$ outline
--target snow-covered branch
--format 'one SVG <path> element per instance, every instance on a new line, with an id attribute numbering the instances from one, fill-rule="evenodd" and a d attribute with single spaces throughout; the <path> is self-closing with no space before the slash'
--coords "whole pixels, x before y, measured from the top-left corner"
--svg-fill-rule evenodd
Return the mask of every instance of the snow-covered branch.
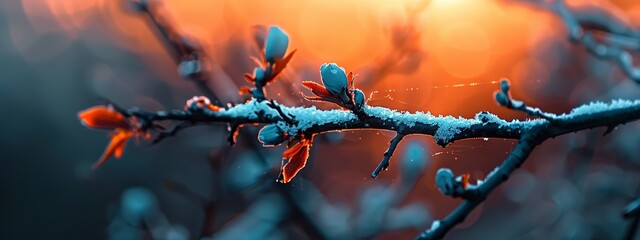
<path id="1" fill-rule="evenodd" d="M 436 143 L 444 147 L 457 140 L 472 138 L 488 138 L 521 139 L 524 135 L 535 131 L 546 139 L 564 134 L 597 127 L 606 127 L 610 131 L 617 126 L 640 118 L 640 101 L 616 100 L 609 103 L 597 102 L 588 104 L 575 108 L 569 113 L 558 115 L 547 113 L 540 113 L 554 120 L 536 119 L 507 121 L 487 112 L 480 112 L 473 118 L 467 118 L 448 116 L 435 116 L 427 112 L 404 112 L 386 108 L 366 105 L 362 107 L 362 114 L 357 114 L 353 111 L 344 109 L 321 110 L 314 107 L 289 107 L 270 101 L 253 99 L 247 102 L 225 109 L 211 107 L 208 102 L 192 100 L 184 110 L 149 112 L 135 108 L 119 112 L 128 120 L 137 124 L 129 127 L 147 133 L 158 130 L 159 121 L 172 120 L 190 125 L 219 123 L 243 125 L 248 124 L 269 124 L 261 132 L 259 138 L 265 145 L 277 145 L 287 140 L 291 141 L 297 137 L 308 139 L 314 135 L 334 131 L 357 130 L 384 130 L 393 131 L 401 136 L 416 134 L 433 136 Z M 384 158 L 389 159 L 394 147 L 400 142 L 401 138 L 397 138 Z M 91 125 L 91 119 L 84 119 L 86 125 Z M 500 99 L 500 93 L 495 98 Z"/>
<path id="2" fill-rule="evenodd" d="M 587 104 L 574 109 L 569 113 L 561 115 L 550 114 L 537 110 L 534 115 L 541 115 L 551 120 L 545 120 L 540 124 L 535 124 L 521 132 L 518 144 L 504 161 L 482 181 L 478 181 L 477 185 L 468 185 L 468 175 L 455 178 L 453 173 L 447 169 L 440 169 L 436 177 L 436 182 L 439 188 L 444 194 L 454 197 L 460 197 L 465 200 L 453 211 L 443 219 L 434 221 L 431 228 L 420 234 L 416 239 L 442 239 L 447 232 L 460 223 L 480 204 L 486 199 L 493 190 L 508 179 L 510 175 L 524 163 L 535 147 L 548 139 L 565 134 L 598 127 L 607 127 L 606 133 L 610 132 L 617 126 L 632 121 L 637 120 L 640 115 L 639 100 L 634 101 L 616 100 L 608 104 L 599 102 Z M 501 92 L 496 93 L 496 100 L 503 106 L 518 110 L 523 108 L 514 108 L 509 105 L 502 95 L 508 92 L 508 83 L 503 80 Z M 524 103 L 518 104 L 525 107 Z M 631 213 L 634 210 L 626 210 Z M 629 209 L 633 208 L 631 203 Z"/>
<path id="3" fill-rule="evenodd" d="M 136 10 L 147 13 L 172 50 L 182 76 L 199 84 L 207 96 L 195 97 L 187 101 L 184 109 L 150 112 L 136 108 L 124 109 L 114 105 L 92 107 L 78 114 L 82 123 L 89 127 L 112 130 L 112 141 L 96 165 L 101 165 L 112 156 L 120 157 L 128 140 L 133 137 L 151 139 L 155 142 L 175 135 L 185 128 L 206 124 L 224 124 L 229 126 L 229 142 L 233 143 L 241 127 L 264 124 L 257 137 L 264 146 L 275 146 L 286 142 L 279 182 L 288 183 L 305 166 L 315 136 L 329 132 L 355 130 L 391 131 L 396 133 L 384 154 L 382 160 L 372 173 L 373 178 L 387 168 L 395 150 L 405 136 L 414 134 L 432 136 L 437 144 L 444 147 L 458 140 L 473 138 L 487 138 L 518 139 L 518 145 L 501 164 L 483 180 L 474 185 L 469 184 L 469 174 L 454 175 L 449 169 L 442 169 L 437 173 L 436 182 L 442 193 L 449 196 L 462 198 L 463 202 L 442 220 L 434 221 L 431 228 L 418 235 L 418 239 L 439 239 L 461 222 L 516 170 L 523 164 L 536 146 L 551 138 L 570 133 L 604 126 L 607 134 L 620 125 L 640 119 L 640 100 L 614 100 L 608 103 L 594 102 L 577 107 L 567 113 L 559 115 L 542 111 L 512 98 L 508 81 L 504 80 L 495 95 L 496 102 L 504 107 L 531 115 L 533 119 L 508 121 L 488 112 L 479 112 L 472 118 L 448 116 L 435 116 L 428 112 L 406 112 L 367 104 L 364 92 L 355 87 L 356 74 L 346 71 L 335 63 L 323 64 L 320 68 L 321 82 L 301 82 L 316 96 L 305 96 L 306 100 L 329 102 L 338 105 L 338 109 L 322 110 L 315 107 L 286 106 L 266 97 L 264 89 L 282 73 L 296 50 L 287 52 L 289 41 L 287 34 L 277 26 L 270 27 L 261 52 L 258 68 L 243 76 L 253 86 L 241 88 L 241 94 L 251 95 L 251 99 L 243 103 L 223 105 L 205 83 L 209 80 L 203 51 L 198 45 L 177 34 L 164 20 L 157 17 L 145 0 L 139 0 Z M 573 40 L 581 42 L 597 56 L 618 59 L 624 69 L 623 62 L 631 64 L 627 53 L 612 45 L 607 45 L 605 50 L 596 43 L 590 44 L 590 34 L 583 31 L 593 28 L 613 34 L 630 35 L 626 29 L 611 25 L 598 25 L 596 21 L 579 11 L 569 11 L 560 0 L 554 7 L 567 23 Z M 640 73 L 636 76 L 633 71 L 627 71 L 628 75 L 635 80 L 640 80 Z M 162 124 L 166 121 L 171 121 L 175 124 L 167 130 Z M 627 212 L 638 213 L 637 206 Z"/>
<path id="4" fill-rule="evenodd" d="M 535 110 L 532 115 L 545 118 L 507 121 L 487 112 L 480 112 L 473 118 L 467 118 L 448 116 L 435 116 L 429 113 L 419 112 L 404 112 L 381 107 L 355 104 L 357 97 L 346 94 L 344 102 L 338 97 L 347 90 L 333 86 L 332 93 L 325 89 L 323 100 L 329 100 L 349 109 L 320 110 L 315 107 L 295 107 L 285 106 L 273 101 L 255 99 L 224 109 L 213 106 L 205 97 L 195 97 L 187 102 L 184 110 L 148 112 L 135 108 L 127 110 L 95 107 L 79 114 L 84 124 L 96 128 L 113 128 L 118 133 L 126 133 L 127 138 L 136 135 L 150 137 L 153 131 L 159 129 L 160 121 L 171 120 L 190 125 L 218 123 L 242 125 L 249 124 L 269 124 L 260 131 L 258 138 L 266 146 L 278 145 L 288 140 L 288 148 L 283 154 L 283 166 L 279 181 L 287 183 L 304 167 L 315 135 L 334 131 L 357 130 L 385 130 L 397 132 L 397 136 L 392 140 L 379 169 L 384 169 L 395 148 L 405 135 L 416 134 L 433 136 L 436 143 L 444 147 L 457 140 L 472 138 L 490 138 L 519 139 L 519 144 L 501 165 L 482 182 L 476 186 L 469 186 L 467 176 L 462 185 L 463 192 L 442 189 L 444 194 L 465 199 L 458 208 L 442 220 L 434 222 L 432 228 L 421 234 L 418 239 L 439 239 L 456 225 L 462 222 L 471 211 L 487 198 L 490 193 L 510 176 L 527 158 L 535 146 L 551 138 L 565 134 L 600 127 L 606 127 L 608 133 L 620 125 L 640 119 L 640 100 L 615 100 L 609 103 L 597 102 L 582 105 L 565 114 L 558 115 Z M 520 111 L 521 107 L 513 107 L 513 99 L 508 95 L 509 83 L 503 80 L 501 89 L 496 95 L 496 101 L 506 107 Z M 122 154 L 118 146 L 122 140 L 114 138 L 114 148 L 109 147 L 105 156 Z M 323 76 L 325 87 L 330 86 L 330 77 Z M 517 106 L 526 106 L 523 102 Z M 100 163 L 105 161 L 104 155 Z"/>

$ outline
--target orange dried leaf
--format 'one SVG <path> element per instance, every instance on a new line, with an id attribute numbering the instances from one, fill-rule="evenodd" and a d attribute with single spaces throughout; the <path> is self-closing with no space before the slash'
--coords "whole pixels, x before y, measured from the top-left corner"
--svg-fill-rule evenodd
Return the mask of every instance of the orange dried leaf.
<path id="1" fill-rule="evenodd" d="M 276 59 L 276 62 L 270 79 L 267 80 L 267 82 L 271 81 L 278 77 L 280 74 L 286 67 L 288 63 L 292 58 L 296 50 L 294 50 L 284 57 L 285 58 L 280 59 Z"/>
<path id="2" fill-rule="evenodd" d="M 121 157 L 127 142 L 133 135 L 132 131 L 125 130 L 117 131 L 111 135 L 111 141 L 103 154 L 98 161 L 94 164 L 93 168 L 98 168 L 108 160 L 111 156 L 115 156 L 117 158 Z"/>
<path id="3" fill-rule="evenodd" d="M 298 49 L 294 49 L 282 59 L 277 62 L 277 64 L 285 66 L 288 64 L 297 50 Z"/>
<path id="4" fill-rule="evenodd" d="M 82 123 L 84 125 L 91 128 L 102 129 L 129 129 L 130 125 L 127 121 L 124 115 L 112 109 L 105 106 L 95 106 L 90 108 L 83 111 L 79 112 L 78 116 Z"/>
<path id="5" fill-rule="evenodd" d="M 260 58 L 252 57 L 254 56 L 250 57 L 251 61 L 252 61 L 258 65 L 258 66 L 263 67 L 264 64 L 263 64 L 265 61 L 263 56 L 262 58 L 262 53 Z"/>
<path id="6" fill-rule="evenodd" d="M 282 180 L 281 178 L 282 183 L 287 183 L 291 181 L 297 174 L 306 164 L 309 154 L 310 144 L 300 144 L 301 146 L 289 160 L 286 164 L 283 165 L 282 170 Z"/>
<path id="7" fill-rule="evenodd" d="M 301 142 L 297 142 L 293 147 L 289 148 L 283 152 L 283 159 L 287 159 L 292 157 L 294 155 L 303 147 L 303 143 Z"/>
<path id="8" fill-rule="evenodd" d="M 342 102 L 339 98 L 334 96 L 330 93 L 328 91 L 324 86 L 319 84 L 315 82 L 307 81 L 301 82 L 304 87 L 309 89 L 313 92 L 312 93 L 319 97 L 302 96 L 306 99 L 310 101 L 322 101 L 331 102 L 337 104 L 341 106 Z"/>
<path id="9" fill-rule="evenodd" d="M 302 84 L 305 88 L 310 89 L 315 95 L 320 96 L 331 95 L 326 88 L 322 85 L 318 83 L 310 81 L 303 81 Z"/>
<path id="10" fill-rule="evenodd" d="M 239 89 L 239 94 L 242 95 L 250 95 L 251 93 L 251 88 L 250 88 L 246 86 L 241 86 Z"/>
<path id="11" fill-rule="evenodd" d="M 303 95 L 304 98 L 309 101 L 319 101 L 317 102 L 325 101 L 325 99 L 320 97 L 314 96 L 309 96 Z"/>
<path id="12" fill-rule="evenodd" d="M 465 173 L 461 175 L 461 177 L 463 189 L 466 189 L 467 188 L 469 184 L 470 175 L 469 173 Z"/>
<path id="13" fill-rule="evenodd" d="M 218 112 L 220 109 L 221 108 L 217 106 L 212 104 L 209 104 L 208 106 L 209 110 L 216 112 Z"/>
<path id="14" fill-rule="evenodd" d="M 252 74 L 246 73 L 242 76 L 244 76 L 245 80 L 251 83 L 254 83 L 255 81 L 255 80 Z"/>

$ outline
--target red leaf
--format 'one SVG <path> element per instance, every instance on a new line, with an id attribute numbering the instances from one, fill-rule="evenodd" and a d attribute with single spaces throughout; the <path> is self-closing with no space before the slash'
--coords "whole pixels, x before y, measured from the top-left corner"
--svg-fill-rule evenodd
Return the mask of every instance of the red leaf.
<path id="1" fill-rule="evenodd" d="M 280 181 L 283 183 L 287 183 L 291 181 L 297 174 L 306 164 L 309 154 L 311 144 L 311 140 L 302 140 L 302 141 L 286 151 L 284 155 L 290 155 L 287 162 L 282 166 L 281 174 L 282 178 Z"/>
<path id="2" fill-rule="evenodd" d="M 309 101 L 325 101 L 325 99 L 320 97 L 314 96 L 309 96 L 303 95 L 304 98 Z"/>
<path id="3" fill-rule="evenodd" d="M 314 94 L 319 97 L 316 97 L 302 96 L 306 99 L 310 101 L 325 101 L 334 103 L 341 106 L 342 102 L 339 98 L 334 96 L 330 93 L 326 89 L 325 87 L 315 82 L 307 81 L 303 81 L 302 84 L 305 87 L 311 90 L 313 94 Z"/>
<path id="4" fill-rule="evenodd" d="M 278 77 L 281 72 L 285 69 L 289 61 L 290 61 L 297 50 L 295 49 L 281 59 L 276 59 L 276 60 L 271 77 L 270 79 L 267 79 L 267 82 L 269 82 L 273 80 Z"/>
<path id="5" fill-rule="evenodd" d="M 308 89 L 310 89 L 314 94 L 318 96 L 322 96 L 331 95 L 326 88 L 322 85 L 315 82 L 309 81 L 304 81 L 303 80 L 302 85 Z"/>
<path id="6" fill-rule="evenodd" d="M 302 148 L 303 144 L 302 142 L 297 142 L 293 147 L 289 148 L 283 152 L 283 158 L 287 159 L 292 157 Z"/>
<path id="7" fill-rule="evenodd" d="M 242 76 L 244 76 L 245 80 L 251 83 L 254 83 L 255 81 L 255 80 L 252 74 L 246 73 Z"/>
<path id="8" fill-rule="evenodd" d="M 332 96 L 320 97 L 316 97 L 303 95 L 304 98 L 309 101 L 315 101 L 330 102 L 338 105 L 342 107 L 342 105 L 341 100 L 337 98 Z"/>
<path id="9" fill-rule="evenodd" d="M 103 154 L 97 162 L 93 166 L 94 169 L 99 167 L 107 161 L 111 156 L 115 156 L 117 158 L 121 157 L 124 149 L 128 140 L 133 136 L 133 132 L 126 130 L 120 130 L 122 131 L 117 131 L 111 135 L 111 141 Z"/>
<path id="10" fill-rule="evenodd" d="M 259 59 L 255 57 L 250 57 L 251 60 L 259 66 L 262 67 L 264 67 L 264 61 L 265 63 L 264 56 L 263 58 L 261 53 L 261 58 Z"/>
<path id="11" fill-rule="evenodd" d="M 95 106 L 80 112 L 78 115 L 83 125 L 91 128 L 102 129 L 108 129 L 112 130 L 117 129 L 129 129 L 131 125 L 127 121 L 124 115 L 108 107 L 104 106 Z"/>

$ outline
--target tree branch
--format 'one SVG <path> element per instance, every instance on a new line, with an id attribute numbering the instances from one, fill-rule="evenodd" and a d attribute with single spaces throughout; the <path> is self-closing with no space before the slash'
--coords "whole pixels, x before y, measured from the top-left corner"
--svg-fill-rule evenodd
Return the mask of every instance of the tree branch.
<path id="1" fill-rule="evenodd" d="M 458 140 L 472 138 L 488 138 L 519 139 L 518 145 L 501 164 L 480 184 L 467 188 L 468 175 L 464 181 L 451 181 L 453 174 L 447 178 L 443 193 L 450 196 L 464 198 L 463 202 L 452 212 L 440 221 L 435 221 L 430 228 L 419 235 L 417 239 L 439 239 L 461 222 L 516 170 L 523 164 L 535 147 L 550 138 L 578 131 L 607 126 L 607 131 L 613 130 L 616 126 L 640 119 L 640 100 L 615 100 L 610 103 L 595 102 L 575 108 L 569 113 L 558 115 L 544 112 L 511 98 L 508 82 L 504 81 L 495 98 L 502 106 L 529 114 L 537 119 L 507 121 L 487 112 L 480 112 L 473 118 L 438 116 L 421 112 L 411 113 L 367 105 L 362 91 L 353 87 L 353 77 L 335 64 L 325 64 L 320 68 L 323 84 L 305 84 L 316 96 L 309 99 L 335 103 L 346 109 L 320 110 L 314 107 L 288 107 L 266 99 L 263 89 L 269 81 L 274 80 L 285 67 L 295 50 L 285 55 L 288 45 L 288 37 L 280 28 L 274 28 L 271 47 L 267 46 L 263 56 L 268 66 L 254 69 L 254 75 L 246 74 L 245 78 L 255 85 L 252 100 L 222 109 L 204 102 L 193 102 L 184 110 L 149 112 L 134 108 L 127 110 L 115 108 L 122 116 L 115 114 L 109 109 L 94 109 L 84 115 L 83 123 L 96 128 L 112 127 L 115 132 L 122 134 L 113 139 L 114 146 L 124 146 L 121 142 L 132 136 L 147 136 L 139 134 L 158 130 L 159 121 L 172 120 L 178 122 L 172 130 L 159 133 L 157 140 L 174 135 L 185 128 L 203 123 L 224 123 L 230 126 L 231 136 L 228 141 L 233 143 L 236 130 L 244 124 L 272 124 L 259 136 L 269 145 L 277 145 L 288 140 L 288 148 L 283 155 L 288 165 L 282 168 L 293 177 L 306 163 L 313 136 L 327 132 L 349 130 L 388 130 L 398 133 L 391 141 L 383 159 L 371 176 L 376 176 L 389 165 L 389 160 L 404 135 L 416 134 L 433 136 L 436 143 L 443 147 Z M 597 30 L 613 36 L 635 37 L 639 34 L 614 21 L 602 11 L 592 12 L 566 9 L 563 1 L 559 0 L 551 8 L 560 14 L 570 30 L 571 40 L 584 45 L 594 55 L 601 58 L 616 59 L 627 75 L 640 82 L 640 70 L 634 68 L 629 53 L 616 43 L 600 43 L 590 31 Z M 176 29 L 155 13 L 146 0 L 139 0 L 136 4 L 138 10 L 147 13 L 172 51 L 182 77 L 194 81 L 216 106 L 222 106 L 221 102 L 206 85 L 209 76 L 203 50 L 197 43 L 177 34 Z M 122 148 L 115 148 L 109 154 L 121 155 Z M 274 55 L 265 53 L 274 50 Z"/>
<path id="2" fill-rule="evenodd" d="M 379 164 L 372 173 L 371 176 L 372 178 L 376 178 L 382 170 L 387 170 L 389 166 L 389 161 L 395 151 L 395 150 L 397 146 L 401 141 L 404 137 L 405 135 L 398 132 L 392 140 L 390 141 L 388 149 L 385 151 L 384 156 L 380 163 Z"/>
<path id="3" fill-rule="evenodd" d="M 385 159 L 389 158 L 404 135 L 417 134 L 433 136 L 439 145 L 444 146 L 461 139 L 485 137 L 496 138 L 519 139 L 519 143 L 506 160 L 482 183 L 459 194 L 449 195 L 465 199 L 455 210 L 441 221 L 435 221 L 430 229 L 422 233 L 417 239 L 440 239 L 456 225 L 462 222 L 493 190 L 507 179 L 527 158 L 535 146 L 550 138 L 573 132 L 600 127 L 611 129 L 618 125 L 640 119 L 640 101 L 615 100 L 610 103 L 595 102 L 575 108 L 569 113 L 559 115 L 544 113 L 554 118 L 553 123 L 545 119 L 522 120 L 506 121 L 490 113 L 480 112 L 472 119 L 437 116 L 426 113 L 415 113 L 401 112 L 381 107 L 364 106 L 364 114 L 357 115 L 347 110 L 319 110 L 314 107 L 288 107 L 281 105 L 274 107 L 272 102 L 252 100 L 228 109 L 222 109 L 218 112 L 205 109 L 196 112 L 175 110 L 167 112 L 148 113 L 135 109 L 126 112 L 132 116 L 140 118 L 147 123 L 159 120 L 177 120 L 197 122 L 231 122 L 243 124 L 252 123 L 269 123 L 276 124 L 290 135 L 312 135 L 332 131 L 355 129 L 386 130 L 398 131 L 398 135 L 391 141 L 390 146 L 380 166 L 384 166 Z M 291 116 L 296 120 L 295 124 L 288 123 L 282 116 Z"/>
<path id="4" fill-rule="evenodd" d="M 159 13 L 160 2 L 156 1 L 142 0 L 132 0 L 132 3 L 138 11 L 146 14 L 152 24 L 160 35 L 161 39 L 166 45 L 169 53 L 178 65 L 178 71 L 183 78 L 192 81 L 201 92 L 210 99 L 215 106 L 223 106 L 223 105 L 216 93 L 207 85 L 210 78 L 209 65 L 205 52 L 201 45 L 198 41 L 179 32 L 176 27 L 172 25 L 168 17 Z"/>
<path id="5" fill-rule="evenodd" d="M 417 112 L 418 113 L 401 112 L 382 107 L 365 106 L 365 114 L 360 116 L 345 110 L 320 110 L 313 107 L 288 107 L 279 105 L 282 112 L 296 118 L 297 124 L 288 124 L 281 116 L 279 112 L 268 105 L 268 101 L 252 100 L 225 110 L 215 111 L 205 109 L 201 111 L 179 110 L 148 112 L 135 108 L 125 111 L 128 115 L 136 117 L 143 126 L 150 126 L 153 122 L 166 120 L 185 121 L 196 123 L 229 123 L 244 124 L 275 123 L 290 135 L 307 134 L 315 134 L 333 131 L 362 129 L 395 131 L 402 129 L 403 134 L 419 134 L 433 136 L 439 145 L 445 146 L 457 140 L 472 138 L 493 138 L 520 139 L 522 134 L 532 128 L 543 127 L 551 137 L 581 130 L 604 126 L 615 126 L 636 120 L 640 117 L 640 100 L 633 101 L 627 100 L 615 100 L 610 103 L 597 102 L 584 105 L 574 109 L 571 113 L 555 116 L 558 120 L 557 126 L 544 119 L 520 120 L 507 121 L 487 112 L 480 112 L 473 118 L 455 118 L 451 116 L 434 116 L 429 113 Z"/>
<path id="6" fill-rule="evenodd" d="M 637 232 L 638 227 L 640 223 L 640 197 L 639 197 L 635 199 L 624 208 L 623 213 L 623 217 L 627 219 L 631 219 L 632 221 L 630 222 L 626 232 L 625 235 L 624 239 L 629 240 L 633 240 Z"/>
<path id="7" fill-rule="evenodd" d="M 529 2 L 559 14 L 562 19 L 569 32 L 569 39 L 575 43 L 584 46 L 589 53 L 598 58 L 613 61 L 618 65 L 625 75 L 636 82 L 640 83 L 640 67 L 635 66 L 629 50 L 638 50 L 640 47 L 640 31 L 636 29 L 610 11 L 602 7 L 596 6 L 582 6 L 569 8 L 566 4 L 564 0 L 555 0 L 551 3 L 541 0 Z"/>
<path id="8" fill-rule="evenodd" d="M 611 130 L 616 126 L 639 118 L 640 114 L 638 107 L 639 100 L 632 102 L 614 100 L 610 105 L 599 102 L 588 104 L 574 109 L 568 114 L 559 115 L 544 113 L 553 118 L 553 122 L 546 120 L 523 130 L 518 144 L 501 165 L 488 175 L 484 182 L 468 189 L 456 187 L 455 184 L 438 184 L 452 187 L 445 187 L 442 193 L 454 197 L 461 197 L 465 200 L 452 212 L 443 219 L 432 223 L 431 228 L 420 234 L 416 239 L 440 239 L 454 227 L 462 222 L 476 207 L 482 203 L 495 188 L 508 179 L 511 174 L 521 166 L 535 147 L 550 138 L 573 132 L 600 127 L 606 127 Z M 627 213 L 637 212 L 638 207 L 632 203 L 627 209 Z M 497 97 L 498 102 L 503 105 L 507 105 L 504 100 Z M 506 91 L 503 85 L 503 93 L 508 92 L 508 86 Z M 453 175 L 449 174 L 449 180 Z"/>
<path id="9" fill-rule="evenodd" d="M 557 118 L 556 118 L 555 114 L 548 113 L 544 112 L 538 108 L 529 107 L 522 101 L 515 100 L 511 97 L 510 92 L 510 82 L 506 79 L 501 80 L 501 91 L 496 92 L 495 96 L 498 103 L 504 107 L 514 110 L 523 112 L 531 116 L 542 118 L 549 121 L 553 123 L 557 122 Z"/>
<path id="10" fill-rule="evenodd" d="M 634 200 L 625 207 L 623 214 L 624 218 L 628 218 L 628 219 L 640 216 L 640 197 Z"/>
<path id="11" fill-rule="evenodd" d="M 527 158 L 536 145 L 542 142 L 537 135 L 538 131 L 542 130 L 542 127 L 535 127 L 533 132 L 523 135 L 515 149 L 509 155 L 502 164 L 487 176 L 486 181 L 481 184 L 477 187 L 477 194 L 471 195 L 474 197 L 468 197 L 452 212 L 443 219 L 434 221 L 431 228 L 420 234 L 416 239 L 439 239 L 443 238 L 445 234 L 458 224 L 462 223 L 465 219 L 477 206 L 481 204 L 494 189 L 502 183 L 507 180 L 511 173 L 517 169 Z"/>

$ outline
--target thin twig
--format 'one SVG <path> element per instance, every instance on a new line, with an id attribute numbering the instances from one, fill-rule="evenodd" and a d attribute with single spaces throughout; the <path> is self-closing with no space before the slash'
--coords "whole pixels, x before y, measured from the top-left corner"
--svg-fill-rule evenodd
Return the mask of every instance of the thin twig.
<path id="1" fill-rule="evenodd" d="M 635 199 L 630 203 L 626 206 L 623 212 L 623 217 L 627 219 L 634 219 L 629 223 L 624 239 L 627 240 L 631 240 L 635 239 L 635 235 L 637 234 L 638 227 L 640 223 L 640 197 L 638 197 Z M 640 192 L 640 188 L 639 187 L 639 191 L 636 191 L 637 193 Z"/>
<path id="2" fill-rule="evenodd" d="M 151 23 L 160 35 L 164 43 L 168 46 L 167 49 L 172 56 L 174 61 L 178 64 L 182 64 L 191 61 L 199 67 L 194 67 L 195 72 L 191 72 L 183 77 L 193 82 L 201 92 L 211 100 L 213 104 L 220 107 L 224 106 L 217 95 L 208 85 L 210 78 L 209 72 L 207 71 L 208 63 L 206 56 L 199 42 L 182 34 L 177 31 L 176 27 L 171 25 L 168 16 L 162 16 L 157 11 L 159 3 L 154 1 L 149 7 L 148 2 L 146 7 L 141 9 L 149 18 Z"/>
<path id="3" fill-rule="evenodd" d="M 459 224 L 479 205 L 483 202 L 496 187 L 507 180 L 510 174 L 518 168 L 527 158 L 531 152 L 541 141 L 536 133 L 531 133 L 523 136 L 514 150 L 509 155 L 500 166 L 487 176 L 486 181 L 479 185 L 477 193 L 473 198 L 467 198 L 452 212 L 443 219 L 438 221 L 434 221 L 431 228 L 420 234 L 416 239 L 440 239 L 455 226 Z M 537 128 L 536 132 L 542 130 L 542 128 Z"/>
<path id="4" fill-rule="evenodd" d="M 395 150 L 397 146 L 405 136 L 405 135 L 398 132 L 392 140 L 390 141 L 389 146 L 385 152 L 383 158 L 379 164 L 372 173 L 371 176 L 372 178 L 376 178 L 382 170 L 387 170 L 389 166 L 389 161 L 395 151 Z"/>
<path id="5" fill-rule="evenodd" d="M 173 126 L 170 131 L 163 131 L 159 132 L 159 133 L 152 142 L 152 144 L 156 144 L 169 137 L 172 137 L 176 135 L 180 131 L 190 127 L 196 126 L 195 122 L 191 122 L 185 121 L 187 122 L 182 122 Z"/>
<path id="6" fill-rule="evenodd" d="M 572 42 L 584 46 L 586 50 L 594 56 L 603 59 L 611 60 L 617 64 L 626 76 L 640 84 L 640 67 L 636 67 L 631 56 L 630 50 L 637 50 L 640 46 L 640 31 L 629 25 L 625 22 L 616 17 L 614 13 L 602 7 L 594 6 L 585 6 L 578 8 L 568 8 L 564 0 L 556 0 L 552 5 L 548 3 L 539 5 L 557 13 L 562 19 L 569 32 L 569 38 Z M 602 36 L 603 40 L 599 41 L 595 38 L 596 34 Z"/>

